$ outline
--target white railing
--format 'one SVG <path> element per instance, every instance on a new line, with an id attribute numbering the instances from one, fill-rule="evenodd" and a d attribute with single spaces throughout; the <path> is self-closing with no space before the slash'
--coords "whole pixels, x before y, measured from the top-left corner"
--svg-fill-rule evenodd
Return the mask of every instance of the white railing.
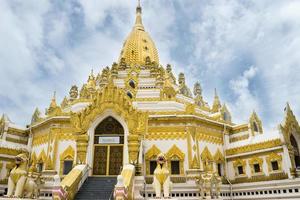
<path id="1" fill-rule="evenodd" d="M 225 184 L 221 186 L 220 199 L 225 200 L 249 200 L 253 199 L 266 200 L 273 200 L 277 199 L 292 200 L 300 199 L 300 178 L 293 179 L 277 180 L 260 182 L 246 183 L 236 184 L 232 184 L 232 191 L 229 185 Z M 180 200 L 192 200 L 201 199 L 200 189 L 196 184 L 184 183 L 173 183 L 173 188 L 171 192 L 171 197 Z M 155 194 L 151 184 L 147 184 L 145 190 L 140 192 L 142 197 L 144 197 L 140 199 L 151 199 L 155 198 Z M 216 199 L 215 197 L 211 199 Z"/>

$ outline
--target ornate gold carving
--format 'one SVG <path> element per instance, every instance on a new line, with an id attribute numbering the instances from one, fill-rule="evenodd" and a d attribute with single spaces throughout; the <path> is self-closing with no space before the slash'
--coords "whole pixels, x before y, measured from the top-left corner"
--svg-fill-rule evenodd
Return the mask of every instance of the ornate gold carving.
<path id="1" fill-rule="evenodd" d="M 69 160 L 73 161 L 73 165 L 74 163 L 75 152 L 74 150 L 71 145 L 67 147 L 64 152 L 60 154 L 60 172 L 61 176 L 63 174 L 64 162 L 65 160 Z"/>
<path id="2" fill-rule="evenodd" d="M 161 153 L 161 151 L 156 145 L 152 145 L 152 147 L 146 152 L 145 157 L 146 160 L 154 159 L 154 160 L 156 159 L 157 155 Z"/>
<path id="3" fill-rule="evenodd" d="M 283 172 L 278 172 L 280 173 L 275 173 L 271 174 L 268 176 L 263 175 L 257 176 L 253 176 L 249 178 L 245 176 L 243 177 L 236 177 L 235 180 L 230 180 L 230 182 L 234 184 L 241 183 L 259 182 L 262 181 L 270 181 L 277 180 L 288 179 L 288 175 L 287 174 Z"/>
<path id="4" fill-rule="evenodd" d="M 46 163 L 47 159 L 47 156 L 44 150 L 44 148 L 39 155 L 37 159 L 37 163 Z"/>
<path id="5" fill-rule="evenodd" d="M 175 89 L 173 84 L 175 83 L 175 79 L 171 71 L 169 71 L 169 73 L 167 68 L 167 73 L 165 73 L 165 75 L 163 83 L 163 88 L 161 92 L 161 98 L 164 100 L 175 100 L 175 97 L 177 93 L 176 89 Z M 162 78 L 163 80 L 163 77 Z"/>
<path id="6" fill-rule="evenodd" d="M 201 158 L 204 162 L 206 160 L 209 161 L 213 161 L 213 157 L 211 153 L 208 148 L 209 147 L 205 147 L 201 154 Z"/>
<path id="7" fill-rule="evenodd" d="M 147 151 L 145 155 L 146 167 L 146 174 L 149 175 L 150 173 L 150 161 L 153 160 L 155 161 L 157 157 L 161 152 L 161 151 L 156 145 L 152 145 L 152 147 Z"/>
<path id="8" fill-rule="evenodd" d="M 126 65 L 122 63 L 125 63 L 131 66 L 139 65 L 140 66 L 148 66 L 153 62 L 157 64 L 159 64 L 159 58 L 158 53 L 156 47 L 149 34 L 146 32 L 142 23 L 141 13 L 137 12 L 136 18 L 136 22 L 131 33 L 129 35 L 125 41 L 120 55 L 119 62 L 123 64 L 121 65 Z"/>
<path id="9" fill-rule="evenodd" d="M 173 145 L 166 154 L 167 159 L 168 163 L 169 170 L 171 171 L 171 161 L 174 160 L 179 161 L 180 169 L 180 174 L 183 175 L 184 173 L 184 162 L 185 154 L 175 145 Z"/>
<path id="10" fill-rule="evenodd" d="M 9 149 L 11 148 L 0 147 L 0 154 L 7 155 L 11 155 L 15 156 L 21 153 L 28 152 L 24 150 Z"/>
<path id="11" fill-rule="evenodd" d="M 230 149 L 226 150 L 226 155 L 234 155 L 249 152 L 253 151 L 266 149 L 274 147 L 280 146 L 282 143 L 280 139 L 273 139 L 275 140 L 271 140 L 259 143 L 252 144 L 243 146 Z"/>
<path id="12" fill-rule="evenodd" d="M 149 126 L 148 131 L 147 135 L 146 133 L 146 138 L 150 140 L 156 140 L 161 139 L 159 140 L 176 139 L 185 139 L 186 137 L 185 126 Z M 196 139 L 202 141 L 206 141 L 210 143 L 217 144 L 223 144 L 223 139 L 221 133 L 218 133 L 217 130 L 212 130 L 211 128 L 205 127 L 196 127 Z"/>
<path id="13" fill-rule="evenodd" d="M 41 121 L 42 120 L 41 115 L 41 113 L 38 108 L 36 108 L 32 116 L 31 123 L 31 124 L 35 124 Z"/>
<path id="14" fill-rule="evenodd" d="M 15 143 L 23 144 L 27 145 L 27 141 L 14 138 L 8 137 L 7 135 L 6 140 L 7 141 Z"/>
<path id="15" fill-rule="evenodd" d="M 261 175 L 265 174 L 263 172 L 262 164 L 263 166 L 263 159 L 259 157 L 254 157 L 249 160 L 249 164 L 251 169 L 251 174 L 253 175 L 257 175 L 257 174 Z M 255 164 L 259 164 L 260 171 L 259 172 L 255 172 L 254 166 Z"/>
<path id="16" fill-rule="evenodd" d="M 230 143 L 237 142 L 238 141 L 245 140 L 249 138 L 249 134 L 247 134 L 243 135 L 234 137 L 230 137 L 229 140 Z"/>
<path id="17" fill-rule="evenodd" d="M 139 138 L 142 133 L 146 132 L 148 114 L 144 112 L 138 111 L 134 108 L 133 109 L 132 103 L 126 95 L 124 95 L 124 90 L 117 88 L 113 83 L 111 79 L 107 86 L 98 92 L 97 93 L 96 97 L 90 105 L 81 112 L 71 114 L 71 122 L 74 127 L 79 135 L 85 133 L 88 129 L 91 123 L 102 113 L 106 110 L 110 109 L 114 111 L 126 121 L 129 131 L 128 141 L 129 153 L 130 162 L 134 163 L 139 158 L 137 158 L 140 141 Z"/>
<path id="18" fill-rule="evenodd" d="M 261 120 L 258 117 L 255 111 L 254 110 L 249 120 L 250 127 L 252 135 L 256 134 L 254 133 L 257 132 L 262 134 L 263 133 L 262 124 Z"/>
<path id="19" fill-rule="evenodd" d="M 201 155 L 201 159 L 204 165 L 203 168 L 204 166 L 204 170 L 208 171 L 212 170 L 212 168 L 213 160 L 214 160 L 212 155 L 207 146 L 206 146 L 202 152 Z"/>
<path id="20" fill-rule="evenodd" d="M 135 100 L 138 87 L 138 77 L 140 70 L 139 68 L 135 67 L 131 67 L 129 71 L 128 72 L 126 79 L 124 80 L 125 84 L 125 91 L 127 95 L 131 95 L 131 100 Z"/>
<path id="21" fill-rule="evenodd" d="M 279 154 L 272 152 L 266 159 L 268 165 L 268 169 L 270 173 L 279 172 L 283 171 L 282 170 L 282 156 Z M 273 170 L 272 167 L 272 162 L 275 162 L 273 161 L 277 161 L 278 165 L 278 170 Z"/>
<path id="22" fill-rule="evenodd" d="M 70 90 L 69 93 L 70 100 L 72 101 L 76 99 L 77 99 L 78 95 L 78 87 L 75 85 L 73 85 Z"/>
<path id="23" fill-rule="evenodd" d="M 221 103 L 219 97 L 217 93 L 217 91 L 215 88 L 215 93 L 213 105 L 211 111 L 214 113 L 219 112 L 221 108 Z"/>
<path id="24" fill-rule="evenodd" d="M 290 140 L 291 136 L 291 135 L 300 133 L 300 127 L 298 122 L 290 107 L 291 106 L 287 103 L 285 110 L 285 117 L 284 121 L 279 127 L 283 135 L 289 151 L 289 156 L 292 164 L 291 171 L 293 175 L 295 171 L 295 163 L 293 147 Z"/>
<path id="25" fill-rule="evenodd" d="M 192 94 L 190 90 L 187 86 L 185 82 L 185 76 L 182 72 L 181 74 L 180 72 L 178 80 L 179 86 L 179 90 L 178 92 L 183 95 L 188 97 L 192 97 Z"/>
<path id="26" fill-rule="evenodd" d="M 219 149 L 218 149 L 215 154 L 214 157 L 214 161 L 217 163 L 223 163 L 225 160 L 223 155 Z"/>
<path id="27" fill-rule="evenodd" d="M 243 160 L 239 159 L 233 162 L 233 166 L 235 171 L 235 176 L 239 177 L 240 176 L 245 176 L 246 174 L 246 170 L 245 172 L 246 166 L 246 160 Z M 239 174 L 238 169 L 238 168 L 240 165 L 243 169 L 243 174 Z"/>
<path id="28" fill-rule="evenodd" d="M 56 100 L 56 94 L 55 91 L 49 107 L 46 112 L 46 114 L 48 117 L 57 116 L 61 115 L 62 113 L 62 112 L 61 108 L 57 105 Z"/>
<path id="29" fill-rule="evenodd" d="M 88 143 L 88 135 L 86 134 L 78 134 L 76 137 L 76 141 L 77 157 L 77 163 L 81 164 L 85 164 L 86 162 L 87 149 Z"/>
<path id="30" fill-rule="evenodd" d="M 235 126 L 233 127 L 231 132 L 229 133 L 232 134 L 237 134 L 243 132 L 248 131 L 249 127 L 248 129 L 248 124 L 240 124 L 242 125 Z"/>
<path id="31" fill-rule="evenodd" d="M 146 134 L 145 138 L 148 140 L 174 140 L 185 139 L 186 137 L 186 133 L 184 132 L 176 132 L 178 133 L 172 132 L 174 133 L 170 132 L 170 133 L 159 132 L 157 133 L 150 133 Z"/>

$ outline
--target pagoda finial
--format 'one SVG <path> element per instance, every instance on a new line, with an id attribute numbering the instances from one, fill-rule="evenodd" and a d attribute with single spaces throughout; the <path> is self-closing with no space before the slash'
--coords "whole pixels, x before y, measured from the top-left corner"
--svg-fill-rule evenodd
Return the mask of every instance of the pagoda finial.
<path id="1" fill-rule="evenodd" d="M 137 14 L 139 11 L 141 14 L 142 11 L 141 4 L 140 0 L 138 0 L 138 4 L 136 10 Z"/>
<path id="2" fill-rule="evenodd" d="M 212 110 L 214 112 L 218 112 L 219 111 L 221 107 L 221 103 L 219 99 L 219 97 L 217 93 L 217 89 L 215 87 L 215 93 L 213 105 Z"/>
<path id="3" fill-rule="evenodd" d="M 215 87 L 214 92 L 215 98 L 218 98 L 217 89 Z"/>
<path id="4" fill-rule="evenodd" d="M 50 108 L 54 108 L 57 107 L 56 100 L 56 92 L 55 90 L 51 101 Z"/>
<path id="5" fill-rule="evenodd" d="M 144 26 L 143 28 L 141 13 L 142 15 L 142 8 L 140 2 L 140 0 L 138 0 L 138 4 L 136 8 L 136 19 L 134 28 L 141 29 L 139 30 L 144 30 Z"/>

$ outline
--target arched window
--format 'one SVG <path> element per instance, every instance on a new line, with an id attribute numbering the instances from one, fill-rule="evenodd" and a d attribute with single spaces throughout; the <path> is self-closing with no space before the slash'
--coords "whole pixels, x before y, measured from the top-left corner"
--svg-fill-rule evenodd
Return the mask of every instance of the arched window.
<path id="1" fill-rule="evenodd" d="M 146 164 L 146 174 L 149 175 L 153 175 L 154 171 L 155 170 L 157 165 L 157 160 L 156 162 L 157 157 L 161 152 L 156 145 L 154 145 L 146 152 L 145 156 Z"/>
<path id="2" fill-rule="evenodd" d="M 129 83 L 130 87 L 134 89 L 135 89 L 135 82 L 132 80 L 130 80 Z"/>
<path id="3" fill-rule="evenodd" d="M 95 132 L 96 135 L 111 134 L 117 134 L 122 135 L 124 134 L 124 130 L 122 125 L 115 119 L 112 117 L 108 117 L 105 119 L 96 127 Z"/>
<path id="4" fill-rule="evenodd" d="M 294 159 L 296 167 L 296 168 L 300 168 L 300 157 L 298 144 L 294 136 L 292 134 L 290 137 L 290 141 L 293 148 L 294 155 Z"/>
<path id="5" fill-rule="evenodd" d="M 128 90 L 127 95 L 131 100 L 133 98 L 133 94 L 132 96 L 131 91 L 130 93 Z"/>

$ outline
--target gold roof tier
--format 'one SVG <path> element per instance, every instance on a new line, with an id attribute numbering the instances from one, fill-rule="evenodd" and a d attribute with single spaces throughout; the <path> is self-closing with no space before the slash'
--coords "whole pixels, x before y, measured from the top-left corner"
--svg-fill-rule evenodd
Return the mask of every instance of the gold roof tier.
<path id="1" fill-rule="evenodd" d="M 141 18 L 142 9 L 139 3 L 136 9 L 136 21 L 132 31 L 129 35 L 125 41 L 120 55 L 119 62 L 121 62 L 121 58 L 127 64 L 132 66 L 137 65 L 146 65 L 146 63 L 154 62 L 158 64 L 159 64 L 159 61 L 158 52 L 154 43 L 149 34 L 146 32 L 142 23 L 142 16 Z"/>

